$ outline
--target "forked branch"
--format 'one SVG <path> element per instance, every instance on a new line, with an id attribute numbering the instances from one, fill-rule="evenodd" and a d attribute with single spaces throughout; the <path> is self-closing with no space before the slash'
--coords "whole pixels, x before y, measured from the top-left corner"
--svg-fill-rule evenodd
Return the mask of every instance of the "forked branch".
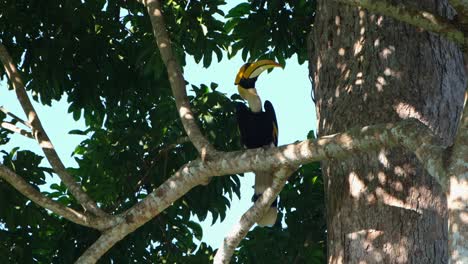
<path id="1" fill-rule="evenodd" d="M 28 123 L 32 126 L 32 134 L 39 144 L 48 160 L 55 172 L 69 189 L 72 194 L 83 207 L 94 214 L 100 216 L 106 216 L 107 214 L 100 209 L 96 204 L 81 188 L 79 184 L 75 182 L 74 178 L 68 173 L 64 165 L 60 159 L 51 141 L 47 135 L 35 110 L 26 92 L 21 76 L 14 63 L 5 46 L 0 43 L 0 60 L 3 64 L 5 70 L 7 74 L 8 78 L 12 85 L 19 101 L 28 119 Z"/>

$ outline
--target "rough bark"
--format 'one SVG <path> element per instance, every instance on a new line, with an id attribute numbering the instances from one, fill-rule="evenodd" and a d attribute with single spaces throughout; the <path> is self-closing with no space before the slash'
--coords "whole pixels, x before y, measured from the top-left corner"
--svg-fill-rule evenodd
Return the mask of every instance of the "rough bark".
<path id="1" fill-rule="evenodd" d="M 465 104 L 463 116 L 458 131 L 455 143 L 451 149 L 451 161 L 448 167 L 448 189 L 447 198 L 448 202 L 449 240 L 449 245 L 450 263 L 459 264 L 468 263 L 468 131 L 468 109 L 466 104 L 468 99 L 468 90 L 465 94 Z"/>
<path id="2" fill-rule="evenodd" d="M 318 128 L 319 136 L 346 130 L 350 127 L 395 121 L 407 118 L 416 118 L 430 127 L 441 139 L 443 146 L 452 145 L 463 105 L 463 95 L 466 85 L 466 78 L 463 68 L 462 54 L 457 46 L 435 35 L 395 20 L 370 13 L 358 8 L 340 4 L 334 1 L 319 0 L 314 33 L 314 46 L 311 56 L 311 75 L 314 80 L 315 97 L 317 102 Z M 413 154 L 397 146 L 366 153 L 355 153 L 354 157 L 344 161 L 328 160 L 322 164 L 326 180 L 328 239 L 328 263 L 444 263 L 448 262 L 447 233 L 447 211 L 446 200 L 441 187 L 427 172 Z M 416 3 L 422 8 L 442 17 L 451 18 L 453 14 L 446 1 L 423 0 Z M 398 5 L 404 1 L 392 1 Z"/>
<path id="3" fill-rule="evenodd" d="M 434 13 L 423 10 L 416 6 L 406 3 L 394 4 L 390 1 L 384 0 L 336 0 L 342 3 L 362 7 L 369 11 L 377 14 L 384 15 L 420 28 L 437 34 L 455 42 L 460 45 L 464 45 L 468 44 L 468 41 L 462 30 L 459 29 L 459 25 L 444 17 L 436 15 Z"/>

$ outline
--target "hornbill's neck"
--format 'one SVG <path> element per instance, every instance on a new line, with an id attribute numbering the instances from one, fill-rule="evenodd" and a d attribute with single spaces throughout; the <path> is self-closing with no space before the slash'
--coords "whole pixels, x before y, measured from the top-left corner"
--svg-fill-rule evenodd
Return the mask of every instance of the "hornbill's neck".
<path id="1" fill-rule="evenodd" d="M 248 97 L 247 99 L 250 110 L 255 113 L 258 113 L 262 111 L 262 102 L 259 96 L 250 96 L 252 97 Z"/>
<path id="2" fill-rule="evenodd" d="M 258 113 L 262 111 L 262 102 L 259 96 L 255 87 L 255 83 L 257 79 L 257 78 L 248 79 L 242 78 L 239 82 L 238 86 L 238 90 L 241 97 L 248 101 L 248 104 L 251 111 L 255 113 Z"/>

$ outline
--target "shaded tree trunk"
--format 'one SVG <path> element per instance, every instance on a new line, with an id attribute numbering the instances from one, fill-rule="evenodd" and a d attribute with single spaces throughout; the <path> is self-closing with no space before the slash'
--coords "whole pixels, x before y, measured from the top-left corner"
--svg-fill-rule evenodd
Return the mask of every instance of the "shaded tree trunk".
<path id="1" fill-rule="evenodd" d="M 352 7 L 341 5 L 334 1 L 318 0 L 317 5 L 317 16 L 312 36 L 314 45 L 310 53 L 310 72 L 313 79 L 317 109 L 319 135 L 333 134 L 353 127 L 397 121 L 403 118 L 416 118 L 426 124 L 441 138 L 444 145 L 450 145 L 453 141 L 463 104 L 463 97 L 466 81 L 461 52 L 455 45 L 435 35 L 385 17 Z M 420 165 L 414 155 L 401 148 L 393 148 L 365 154 L 357 153 L 354 158 L 344 161 L 330 160 L 322 164 L 325 177 L 325 190 L 327 198 L 328 251 L 328 263 L 447 263 L 448 256 L 446 199 L 439 185 Z M 419 6 L 448 17 L 454 16 L 445 0 L 417 0 Z"/>

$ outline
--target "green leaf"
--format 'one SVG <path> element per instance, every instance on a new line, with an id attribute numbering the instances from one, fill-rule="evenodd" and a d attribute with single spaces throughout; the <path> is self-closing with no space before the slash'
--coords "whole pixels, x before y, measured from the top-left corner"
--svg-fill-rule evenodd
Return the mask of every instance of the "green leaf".
<path id="1" fill-rule="evenodd" d="M 80 130 L 74 129 L 76 130 L 70 130 L 68 133 L 68 134 L 73 135 L 87 135 L 88 133 L 88 131 L 86 130 L 82 131 L 84 130 Z"/>
<path id="2" fill-rule="evenodd" d="M 249 3 L 241 3 L 230 10 L 226 16 L 226 18 L 239 17 L 243 16 L 250 13 L 251 4 Z"/>

